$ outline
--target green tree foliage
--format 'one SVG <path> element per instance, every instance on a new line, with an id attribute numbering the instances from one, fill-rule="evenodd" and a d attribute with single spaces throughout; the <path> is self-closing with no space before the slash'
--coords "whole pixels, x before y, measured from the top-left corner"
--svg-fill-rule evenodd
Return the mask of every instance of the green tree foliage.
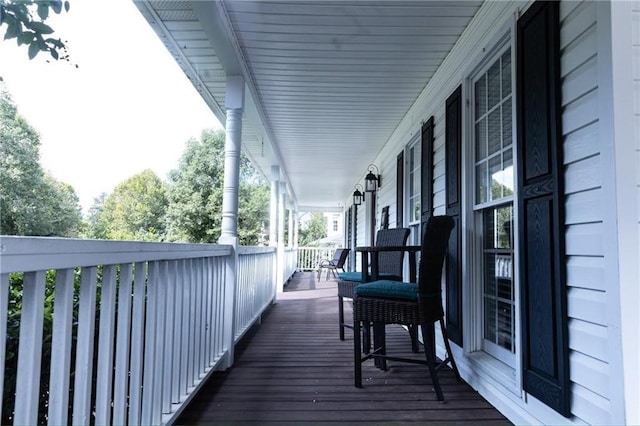
<path id="1" fill-rule="evenodd" d="M 204 130 L 200 140 L 190 139 L 179 162 L 178 168 L 170 173 L 168 220 L 168 240 L 173 241 L 180 241 L 202 243 L 215 243 L 219 239 L 221 231 L 222 206 L 224 171 L 224 151 L 225 135 L 223 131 Z M 269 199 L 269 187 L 251 165 L 246 156 L 241 155 L 241 164 L 239 199 L 239 240 L 242 245 L 254 245 L 260 243 L 268 217 Z"/>
<path id="2" fill-rule="evenodd" d="M 313 241 L 327 237 L 327 226 L 326 219 L 321 212 L 313 212 L 308 220 L 301 220 L 299 227 L 299 246 L 307 246 L 311 245 Z M 300 219 L 303 219 L 302 215 Z"/>
<path id="3" fill-rule="evenodd" d="M 239 191 L 238 235 L 240 243 L 247 246 L 263 244 L 268 244 L 268 235 L 266 231 L 269 219 L 270 190 L 269 186 L 247 160 L 243 167 Z"/>
<path id="4" fill-rule="evenodd" d="M 0 234 L 11 235 L 52 236 L 73 237 L 78 236 L 82 221 L 81 211 L 78 198 L 71 186 L 58 181 L 43 171 L 39 161 L 39 151 L 40 141 L 38 133 L 18 114 L 17 108 L 0 82 Z"/>
<path id="5" fill-rule="evenodd" d="M 109 239 L 147 241 L 163 241 L 165 232 L 165 216 L 167 208 L 167 191 L 165 185 L 153 171 L 145 170 L 119 184 L 110 195 L 104 199 L 104 204 L 95 223 L 99 225 L 94 232 L 104 232 L 104 237 Z"/>
<path id="6" fill-rule="evenodd" d="M 104 204 L 108 194 L 104 192 L 94 199 L 92 207 L 89 209 L 87 217 L 87 229 L 84 238 L 95 239 L 108 239 L 107 233 L 108 225 L 102 213 L 104 209 Z"/>
<path id="7" fill-rule="evenodd" d="M 60 39 L 49 36 L 55 31 L 45 23 L 51 11 L 59 15 L 63 9 L 68 12 L 70 2 L 58 0 L 0 0 L 0 27 L 5 27 L 4 40 L 16 39 L 18 46 L 27 45 L 29 58 L 33 59 L 39 52 L 48 52 L 53 59 L 69 60 L 65 43 Z"/>

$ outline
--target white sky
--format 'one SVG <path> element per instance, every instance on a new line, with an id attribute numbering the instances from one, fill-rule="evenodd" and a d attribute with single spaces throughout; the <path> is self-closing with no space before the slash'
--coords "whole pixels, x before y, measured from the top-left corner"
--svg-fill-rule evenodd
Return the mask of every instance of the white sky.
<path id="1" fill-rule="evenodd" d="M 0 74 L 20 113 L 41 135 L 41 163 L 56 179 L 73 185 L 85 213 L 93 203 L 93 199 L 103 192 L 111 192 L 118 183 L 148 168 L 156 172 L 165 181 L 169 170 L 176 168 L 186 141 L 191 137 L 198 138 L 204 128 L 219 128 L 220 124 L 149 26 L 131 0 L 70 0 L 70 11 L 47 21 L 56 31 L 53 35 L 67 42 L 72 64 L 78 64 L 78 68 L 65 61 L 47 63 L 48 54 L 41 53 L 33 60 L 28 60 L 27 46 L 17 47 L 15 40 L 3 41 L 5 27 L 0 30 Z"/>

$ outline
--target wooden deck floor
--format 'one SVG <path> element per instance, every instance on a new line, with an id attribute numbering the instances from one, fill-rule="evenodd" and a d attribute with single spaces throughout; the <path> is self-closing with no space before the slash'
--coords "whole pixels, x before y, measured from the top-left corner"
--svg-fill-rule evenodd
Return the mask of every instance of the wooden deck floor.
<path id="1" fill-rule="evenodd" d="M 313 273 L 296 273 L 276 304 L 264 315 L 262 325 L 255 327 L 238 346 L 234 367 L 225 372 L 216 372 L 178 419 L 177 424 L 228 424 L 249 422 L 259 424 L 312 424 L 333 423 L 348 424 L 361 422 L 370 423 L 415 423 L 466 424 L 471 423 L 510 424 L 503 416 L 465 383 L 457 383 L 450 369 L 441 373 L 446 403 L 440 403 L 436 400 L 426 366 L 389 361 L 389 370 L 385 372 L 375 368 L 371 360 L 363 365 L 363 389 L 353 387 L 352 334 L 348 329 L 346 341 L 339 341 L 337 323 L 337 294 L 335 281 L 316 281 Z M 407 333 L 399 327 L 387 326 L 388 348 L 405 348 L 410 352 L 410 341 Z"/>

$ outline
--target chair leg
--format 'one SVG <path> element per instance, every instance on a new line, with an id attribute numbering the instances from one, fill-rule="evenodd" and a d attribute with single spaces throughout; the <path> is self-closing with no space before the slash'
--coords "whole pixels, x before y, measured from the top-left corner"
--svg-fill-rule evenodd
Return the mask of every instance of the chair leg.
<path id="1" fill-rule="evenodd" d="M 354 345 L 353 349 L 354 357 L 354 379 L 355 381 L 354 386 L 357 388 L 362 388 L 362 379 L 361 352 L 362 348 L 361 347 L 360 334 L 361 332 L 360 321 L 354 321 Z"/>
<path id="2" fill-rule="evenodd" d="M 446 357 L 444 363 L 449 362 L 451 363 L 451 367 L 454 372 L 457 381 L 461 383 L 461 378 L 454 358 L 452 353 L 447 331 L 445 325 L 444 321 L 442 318 L 439 320 L 440 324 L 443 338 L 445 346 L 447 352 Z"/>
<path id="3" fill-rule="evenodd" d="M 374 339 L 373 352 L 382 355 L 386 355 L 386 332 L 384 323 L 373 323 L 373 335 Z M 387 369 L 387 363 L 385 358 L 374 357 L 374 363 L 376 367 L 384 371 L 388 370 Z"/>
<path id="4" fill-rule="evenodd" d="M 371 349 L 371 324 L 368 322 L 363 322 L 363 353 L 368 354 L 370 353 Z"/>
<path id="5" fill-rule="evenodd" d="M 435 335 L 433 323 L 428 324 L 425 323 L 421 324 L 425 348 L 425 353 L 427 364 L 437 398 L 440 401 L 444 401 L 444 398 L 441 386 L 437 375 L 435 353 L 433 343 L 433 338 Z"/>
<path id="6" fill-rule="evenodd" d="M 343 305 L 344 301 L 342 296 L 338 296 L 338 300 L 339 322 L 339 336 L 341 341 L 345 341 L 344 323 L 345 325 L 344 318 L 344 307 Z"/>
<path id="7" fill-rule="evenodd" d="M 412 352 L 417 353 L 419 353 L 418 329 L 418 327 L 414 325 L 410 325 L 409 328 L 409 332 L 411 340 L 411 342 Z"/>

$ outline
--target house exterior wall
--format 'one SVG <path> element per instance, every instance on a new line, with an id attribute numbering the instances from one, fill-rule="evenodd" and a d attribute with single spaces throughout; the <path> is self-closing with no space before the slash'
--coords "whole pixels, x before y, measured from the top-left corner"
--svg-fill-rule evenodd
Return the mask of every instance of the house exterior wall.
<path id="1" fill-rule="evenodd" d="M 638 347 L 638 273 L 640 213 L 640 49 L 640 3 L 563 1 L 560 6 L 563 158 L 565 174 L 565 226 L 571 394 L 571 417 L 565 418 L 521 390 L 521 377 L 515 377 L 511 388 L 493 377 L 499 369 L 482 359 L 478 351 L 454 347 L 456 360 L 465 379 L 515 423 L 573 424 L 586 423 L 623 423 L 638 419 L 637 407 Z M 396 156 L 420 129 L 421 121 L 433 116 L 435 121 L 433 214 L 445 214 L 445 100 L 459 85 L 463 84 L 463 105 L 467 105 L 468 95 L 465 82 L 474 67 L 491 48 L 498 37 L 513 27 L 518 13 L 522 13 L 530 3 L 487 2 L 480 11 L 396 130 L 377 159 L 384 180 L 379 192 L 380 206 L 391 205 L 390 212 L 395 211 L 395 187 L 392 183 Z M 633 37 L 633 45 L 627 41 L 627 53 L 633 53 L 633 64 L 626 62 L 628 74 L 624 74 L 624 56 L 612 65 L 611 57 L 624 40 L 616 40 L 611 31 L 623 25 Z M 466 326 L 473 308 L 469 301 L 470 283 L 474 275 L 469 264 L 463 272 L 464 282 Z M 616 122 L 617 110 L 625 95 L 630 103 L 627 124 Z M 472 237 L 468 215 L 463 221 L 463 253 Z M 463 161 L 462 182 L 470 182 L 473 165 Z M 469 142 L 463 125 L 463 158 L 468 158 Z M 470 211 L 471 194 L 464 194 L 466 204 L 465 211 Z M 613 88 L 613 75 L 622 72 L 615 80 L 621 87 Z M 516 376 L 522 374 L 521 366 L 517 365 Z M 631 372 L 631 380 L 623 378 Z"/>
<path id="2" fill-rule="evenodd" d="M 632 8 L 631 18 L 632 22 L 632 45 L 633 99 L 632 138 L 635 142 L 635 155 L 631 156 L 633 160 L 635 173 L 635 218 L 636 226 L 635 257 L 629 257 L 629 267 L 636 276 L 629 279 L 632 293 L 628 299 L 628 304 L 623 307 L 623 322 L 629 324 L 635 324 L 635 328 L 629 332 L 630 341 L 640 335 L 640 320 L 637 307 L 640 306 L 640 297 L 638 287 L 640 280 L 640 262 L 636 262 L 640 255 L 640 114 L 640 1 L 634 1 Z M 626 410 L 628 423 L 640 424 L 640 404 L 632 403 L 640 400 L 640 356 L 640 342 L 636 339 L 634 344 L 630 344 L 625 350 L 625 356 L 628 361 L 625 364 L 625 370 L 635 371 L 635 379 L 630 380 L 625 383 L 627 399 Z"/>

